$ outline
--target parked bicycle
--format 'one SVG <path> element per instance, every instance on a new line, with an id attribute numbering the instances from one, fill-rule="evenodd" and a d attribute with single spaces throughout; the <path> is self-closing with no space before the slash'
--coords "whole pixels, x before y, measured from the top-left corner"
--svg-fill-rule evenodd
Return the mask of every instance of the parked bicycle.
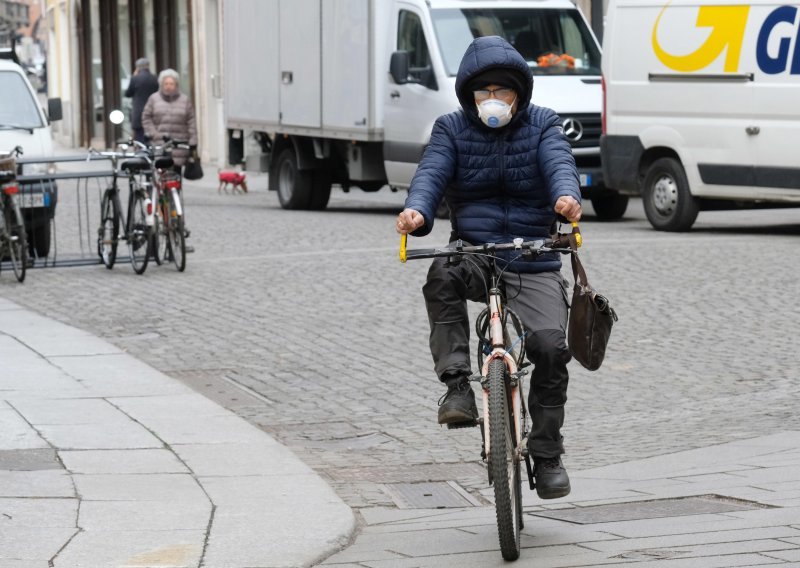
<path id="1" fill-rule="evenodd" d="M 106 268 L 112 269 L 116 260 L 119 240 L 124 240 L 128 246 L 130 259 L 135 272 L 142 275 L 145 271 L 149 261 L 153 227 L 153 208 L 150 183 L 143 174 L 149 171 L 150 165 L 146 158 L 129 153 L 130 146 L 122 143 L 119 147 L 121 151 L 99 152 L 90 148 L 89 153 L 106 157 L 111 160 L 113 167 L 112 184 L 105 190 L 101 203 L 101 222 L 98 232 L 98 254 Z M 127 216 L 123 218 L 118 177 L 128 178 L 128 199 Z"/>
<path id="2" fill-rule="evenodd" d="M 489 258 L 489 268 L 486 284 L 486 306 L 477 318 L 475 327 L 478 340 L 477 359 L 479 372 L 470 377 L 471 381 L 480 382 L 483 396 L 483 416 L 470 423 L 461 423 L 453 427 L 480 426 L 482 443 L 481 458 L 487 462 L 489 484 L 493 485 L 500 547 L 503 559 L 516 560 L 520 553 L 520 532 L 523 526 L 520 464 L 524 461 L 530 488 L 535 489 L 534 475 L 527 444 L 529 432 L 528 415 L 524 393 L 524 378 L 528 373 L 524 345 L 526 333 L 518 316 L 507 306 L 503 276 L 511 262 L 521 258 L 532 258 L 543 254 L 556 252 L 564 254 L 572 253 L 570 237 L 577 247 L 579 234 L 577 225 L 573 224 L 573 235 L 560 235 L 554 240 L 525 241 L 517 239 L 510 243 L 464 246 L 460 244 L 446 248 L 406 250 L 407 236 L 401 236 L 400 261 L 446 257 L 455 261 L 471 261 L 471 257 Z M 517 255 L 508 262 L 496 255 L 501 251 L 517 251 Z"/>
<path id="3" fill-rule="evenodd" d="M 2 211 L 0 215 L 0 260 L 8 259 L 17 280 L 22 283 L 25 279 L 28 260 L 28 252 L 25 228 L 17 197 L 19 193 L 19 187 L 16 181 L 16 157 L 22 154 L 22 149 L 17 145 L 12 151 L 0 154 L 0 207 Z"/>
<path id="4" fill-rule="evenodd" d="M 186 232 L 184 222 L 184 213 L 181 192 L 182 185 L 180 174 L 174 170 L 171 152 L 174 148 L 190 148 L 185 143 L 168 140 L 161 146 L 151 145 L 143 156 L 152 165 L 146 176 L 150 181 L 152 189 L 151 200 L 154 205 L 154 217 L 152 243 L 153 258 L 159 266 L 166 261 L 172 261 L 179 272 L 184 271 L 186 266 Z"/>

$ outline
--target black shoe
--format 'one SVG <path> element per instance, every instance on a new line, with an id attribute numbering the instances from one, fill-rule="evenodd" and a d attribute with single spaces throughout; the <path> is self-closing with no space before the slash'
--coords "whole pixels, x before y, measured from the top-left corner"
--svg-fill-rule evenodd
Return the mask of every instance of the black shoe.
<path id="1" fill-rule="evenodd" d="M 467 378 L 450 382 L 447 392 L 439 399 L 438 424 L 450 424 L 468 422 L 474 422 L 478 416 L 478 412 L 475 400 L 475 396 Z"/>
<path id="2" fill-rule="evenodd" d="M 568 475 L 561 461 L 560 457 L 543 458 L 534 456 L 534 472 L 537 495 L 543 499 L 553 499 L 563 497 L 569 494 L 571 489 Z"/>

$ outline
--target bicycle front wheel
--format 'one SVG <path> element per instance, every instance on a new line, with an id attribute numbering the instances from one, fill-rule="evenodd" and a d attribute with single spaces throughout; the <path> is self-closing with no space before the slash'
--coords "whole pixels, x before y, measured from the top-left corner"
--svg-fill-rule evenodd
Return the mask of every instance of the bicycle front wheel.
<path id="1" fill-rule="evenodd" d="M 164 209 L 161 204 L 157 205 L 154 215 L 154 223 L 152 235 L 152 240 L 153 258 L 157 265 L 161 265 L 168 260 L 168 218 L 164 218 Z"/>
<path id="2" fill-rule="evenodd" d="M 112 269 L 116 259 L 119 231 L 119 213 L 116 205 L 116 201 L 109 192 L 106 192 L 103 197 L 101 208 L 101 223 L 98 233 L 98 254 L 107 269 Z"/>
<path id="3" fill-rule="evenodd" d="M 169 223 L 169 248 L 172 259 L 178 271 L 183 272 L 186 266 L 186 254 L 185 231 L 183 216 L 177 213 L 177 209 L 174 203 L 171 203 L 169 214 L 171 217 Z"/>
<path id="4" fill-rule="evenodd" d="M 17 214 L 16 207 L 7 205 L 4 210 L 5 222 L 9 237 L 8 246 L 9 257 L 15 277 L 19 282 L 23 282 L 26 276 L 27 252 L 26 234 L 22 220 Z"/>
<path id="5" fill-rule="evenodd" d="M 516 560 L 520 553 L 520 535 L 522 514 L 520 464 L 515 454 L 517 426 L 514 421 L 510 392 L 506 379 L 507 370 L 503 359 L 495 359 L 490 362 L 488 370 L 490 450 L 488 462 L 493 481 L 497 522 L 501 552 L 504 560 Z"/>
<path id="6" fill-rule="evenodd" d="M 149 259 L 152 242 L 151 235 L 151 230 L 148 226 L 146 220 L 145 200 L 143 195 L 137 192 L 132 204 L 132 208 L 130 212 L 128 236 L 128 244 L 130 257 L 134 270 L 138 274 L 143 274 L 147 267 Z"/>

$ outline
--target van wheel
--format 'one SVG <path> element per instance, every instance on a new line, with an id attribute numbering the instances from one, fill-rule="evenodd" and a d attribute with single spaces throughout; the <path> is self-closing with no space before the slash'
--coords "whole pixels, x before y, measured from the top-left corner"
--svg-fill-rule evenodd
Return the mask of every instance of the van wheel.
<path id="1" fill-rule="evenodd" d="M 627 209 L 629 199 L 628 196 L 615 193 L 608 193 L 600 196 L 592 197 L 591 202 L 597 218 L 601 220 L 617 220 L 623 217 Z"/>
<path id="2" fill-rule="evenodd" d="M 285 209 L 309 209 L 312 195 L 313 171 L 302 171 L 298 169 L 297 162 L 294 149 L 290 147 L 283 150 L 275 162 L 269 176 L 270 188 L 277 190 L 281 207 Z"/>
<path id="3" fill-rule="evenodd" d="M 657 230 L 680 232 L 689 230 L 696 219 L 699 210 L 695 198 L 691 195 L 687 178 L 684 169 L 679 161 L 673 158 L 666 157 L 658 159 L 651 164 L 646 173 L 642 195 L 646 215 L 652 226 Z"/>

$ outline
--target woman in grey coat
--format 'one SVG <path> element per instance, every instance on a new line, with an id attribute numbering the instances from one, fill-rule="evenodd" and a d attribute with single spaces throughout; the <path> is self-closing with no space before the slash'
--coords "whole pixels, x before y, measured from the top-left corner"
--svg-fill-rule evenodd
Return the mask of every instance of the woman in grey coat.
<path id="1" fill-rule="evenodd" d="M 197 144 L 197 133 L 194 109 L 190 99 L 179 90 L 179 75 L 174 69 L 165 69 L 158 75 L 159 90 L 150 96 L 145 105 L 142 115 L 142 125 L 147 136 L 154 144 L 158 144 L 167 137 L 180 142 L 188 143 L 194 149 Z M 173 152 L 172 156 L 176 166 L 183 166 L 189 154 L 186 150 L 176 148 Z"/>

